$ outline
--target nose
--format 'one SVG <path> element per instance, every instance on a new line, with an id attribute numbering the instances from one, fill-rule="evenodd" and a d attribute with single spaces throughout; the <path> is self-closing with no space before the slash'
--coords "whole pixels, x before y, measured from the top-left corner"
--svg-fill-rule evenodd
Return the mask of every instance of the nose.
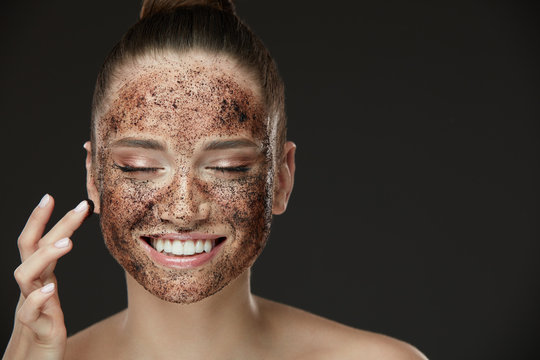
<path id="1" fill-rule="evenodd" d="M 210 205 L 199 190 L 189 174 L 177 175 L 172 184 L 168 186 L 167 190 L 162 197 L 161 205 L 158 206 L 159 216 L 162 221 L 170 222 L 180 227 L 189 229 L 194 227 L 197 223 L 208 218 L 210 210 Z"/>

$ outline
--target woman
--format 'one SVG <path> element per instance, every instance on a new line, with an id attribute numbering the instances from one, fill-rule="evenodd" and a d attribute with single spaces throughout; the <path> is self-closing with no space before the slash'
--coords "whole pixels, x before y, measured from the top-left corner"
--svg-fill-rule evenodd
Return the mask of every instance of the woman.
<path id="1" fill-rule="evenodd" d="M 235 15 L 232 2 L 215 1 L 145 1 L 140 21 L 132 27 L 107 58 L 98 77 L 93 101 L 91 141 L 85 142 L 88 200 L 82 202 L 43 236 L 44 228 L 53 210 L 54 199 L 46 194 L 30 217 L 19 239 L 22 263 L 14 273 L 21 290 L 13 333 L 4 359 L 94 359 L 114 358 L 123 359 L 183 358 L 220 359 L 300 358 L 313 359 L 424 359 L 422 355 L 409 345 L 387 337 L 350 328 L 250 294 L 249 270 L 267 242 L 272 216 L 285 212 L 293 186 L 295 167 L 295 144 L 286 140 L 283 85 L 274 62 L 262 44 Z M 53 271 L 57 260 L 72 249 L 70 237 L 92 211 L 99 214 L 104 240 L 109 250 L 126 272 L 129 305 L 127 309 L 90 327 L 67 339 Z"/>

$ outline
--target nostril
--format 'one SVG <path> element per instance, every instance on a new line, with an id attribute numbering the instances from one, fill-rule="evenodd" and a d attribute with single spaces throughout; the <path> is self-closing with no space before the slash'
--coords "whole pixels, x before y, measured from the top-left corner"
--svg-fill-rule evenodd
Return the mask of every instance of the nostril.
<path id="1" fill-rule="evenodd" d="M 156 216 L 159 218 L 161 222 L 172 222 L 184 226 L 191 226 L 195 223 L 209 218 L 210 214 L 210 205 L 204 202 L 197 204 L 197 202 L 185 203 L 178 201 L 174 203 L 163 203 L 157 211 Z"/>

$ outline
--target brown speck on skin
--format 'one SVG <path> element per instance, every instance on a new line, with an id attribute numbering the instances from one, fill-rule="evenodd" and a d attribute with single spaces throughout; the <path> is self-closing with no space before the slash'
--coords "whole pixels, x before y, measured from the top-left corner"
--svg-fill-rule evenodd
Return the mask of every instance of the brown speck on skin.
<path id="1" fill-rule="evenodd" d="M 101 226 L 106 244 L 111 254 L 130 275 L 149 291 L 164 300 L 180 303 L 191 303 L 212 295 L 236 278 L 252 265 L 264 247 L 270 231 L 273 192 L 275 147 L 268 122 L 263 120 L 268 118 L 258 86 L 227 57 L 192 54 L 179 59 L 167 57 L 141 60 L 139 63 L 122 70 L 123 79 L 111 89 L 109 103 L 96 129 L 97 162 L 95 168 L 100 196 Z M 183 231 L 224 234 L 228 237 L 219 254 L 203 266 L 193 269 L 177 270 L 161 267 L 150 259 L 139 243 L 139 236 Z M 231 173 L 211 169 L 210 158 L 202 149 L 205 143 L 213 139 L 248 139 L 260 145 L 260 154 L 252 157 L 249 172 Z M 115 164 L 120 159 L 110 144 L 116 140 L 127 137 L 156 140 L 167 145 L 165 153 L 146 150 L 135 150 L 130 157 L 120 157 L 121 161 L 156 161 L 165 168 L 159 175 L 122 172 Z M 210 209 L 202 220 L 196 217 L 203 205 Z"/>

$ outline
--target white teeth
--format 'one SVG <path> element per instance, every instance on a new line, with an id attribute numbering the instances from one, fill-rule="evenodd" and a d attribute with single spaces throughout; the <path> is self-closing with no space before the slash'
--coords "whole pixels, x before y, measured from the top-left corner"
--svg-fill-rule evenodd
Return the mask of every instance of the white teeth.
<path id="1" fill-rule="evenodd" d="M 164 248 L 163 241 L 162 239 L 158 239 L 156 243 L 156 244 L 155 248 L 157 252 L 159 252 L 163 251 Z"/>
<path id="2" fill-rule="evenodd" d="M 165 240 L 164 245 L 164 252 L 171 253 L 172 251 L 172 244 L 170 240 Z"/>
<path id="3" fill-rule="evenodd" d="M 212 241 L 210 240 L 205 240 L 204 245 L 204 251 L 208 253 L 212 250 Z"/>
<path id="4" fill-rule="evenodd" d="M 204 249 L 203 241 L 199 239 L 199 240 L 196 241 L 195 248 L 195 252 L 197 253 L 201 253 L 205 250 Z"/>
<path id="5" fill-rule="evenodd" d="M 194 242 L 193 240 L 188 240 L 184 241 L 176 240 L 152 239 L 151 242 L 152 247 L 154 247 L 157 252 L 163 252 L 168 254 L 172 254 L 180 256 L 185 255 L 191 255 L 198 254 L 204 252 L 208 253 L 211 252 L 214 246 L 214 240 L 207 239 L 205 240 L 199 239 Z"/>
<path id="6" fill-rule="evenodd" d="M 184 246 L 182 242 L 183 241 L 176 240 L 173 242 L 172 249 L 172 253 L 176 255 L 183 255 L 184 253 Z"/>
<path id="7" fill-rule="evenodd" d="M 193 241 L 191 240 L 186 240 L 184 246 L 184 255 L 191 255 L 195 254 L 195 246 Z"/>

